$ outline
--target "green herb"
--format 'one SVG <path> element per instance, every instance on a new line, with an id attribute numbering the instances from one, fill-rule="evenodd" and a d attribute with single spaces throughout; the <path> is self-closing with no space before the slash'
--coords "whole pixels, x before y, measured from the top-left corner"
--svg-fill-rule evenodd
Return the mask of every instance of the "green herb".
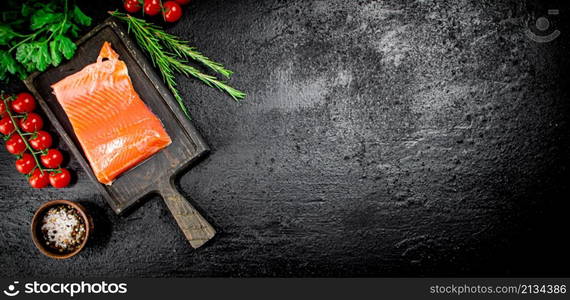
<path id="1" fill-rule="evenodd" d="M 91 24 L 91 18 L 85 15 L 77 5 L 69 5 L 67 0 L 38 1 L 26 0 L 22 1 L 9 1 L 5 4 L 6 10 L 0 15 L 0 80 L 6 80 L 9 74 L 16 75 L 23 80 L 30 72 L 46 70 L 49 65 L 58 66 L 64 59 L 70 59 L 74 54 L 77 46 L 71 40 L 78 37 L 80 28 Z"/>
<path id="2" fill-rule="evenodd" d="M 189 117 L 189 113 L 179 92 L 176 87 L 176 83 L 174 79 L 175 73 L 179 73 L 189 76 L 195 77 L 211 87 L 214 87 L 229 94 L 234 100 L 238 101 L 246 96 L 246 94 L 228 85 L 224 82 L 219 80 L 214 76 L 202 73 L 198 69 L 187 64 L 186 58 L 192 59 L 202 64 L 213 71 L 218 73 L 228 78 L 232 75 L 232 71 L 226 69 L 220 64 L 211 60 L 199 52 L 193 47 L 189 46 L 188 42 L 180 40 L 176 36 L 166 33 L 163 29 L 158 26 L 141 19 L 122 13 L 116 12 L 108 12 L 113 16 L 125 22 L 128 26 L 129 32 L 133 33 L 137 42 L 142 49 L 147 52 L 153 63 L 159 70 L 167 87 L 169 88 L 185 114 Z"/>

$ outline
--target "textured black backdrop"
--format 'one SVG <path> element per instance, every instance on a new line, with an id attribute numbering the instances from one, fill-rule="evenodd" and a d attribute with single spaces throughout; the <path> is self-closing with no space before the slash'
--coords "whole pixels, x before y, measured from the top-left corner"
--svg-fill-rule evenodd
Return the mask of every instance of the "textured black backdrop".
<path id="1" fill-rule="evenodd" d="M 559 1 L 339 1 L 274 0 L 246 1 L 195 0 L 179 23 L 170 27 L 169 31 L 193 42 L 200 50 L 237 72 L 230 82 L 250 95 L 240 104 L 192 79 L 178 78 L 180 89 L 191 107 L 194 123 L 213 149 L 212 154 L 180 178 L 180 187 L 220 231 L 216 239 L 197 251 L 190 249 L 159 197 L 151 197 L 126 216 L 116 217 L 72 159 L 70 165 L 80 179 L 70 190 L 32 190 L 13 168 L 13 158 L 3 150 L 0 154 L 0 277 L 45 276 L 505 276 L 569 276 L 568 216 L 569 168 L 569 55 L 570 27 L 564 21 L 570 13 Z M 34 210 L 45 201 L 60 198 L 78 200 L 87 205 L 96 221 L 96 236 L 81 255 L 66 261 L 49 260 L 34 248 L 27 229 Z M 562 34 L 557 40 L 542 44 L 531 40 L 525 32 L 538 16 L 546 15 L 548 8 L 560 9 L 560 16 L 549 16 L 551 30 L 558 29 Z M 120 6 L 120 1 L 87 1 L 81 4 L 97 23 L 106 17 L 105 11 Z M 17 92 L 22 86 L 12 85 L 3 87 Z"/>

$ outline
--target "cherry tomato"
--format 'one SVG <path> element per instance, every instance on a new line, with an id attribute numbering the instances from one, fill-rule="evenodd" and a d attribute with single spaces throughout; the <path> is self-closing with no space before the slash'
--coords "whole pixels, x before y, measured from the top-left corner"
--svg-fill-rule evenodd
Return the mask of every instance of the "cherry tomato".
<path id="1" fill-rule="evenodd" d="M 23 139 L 17 134 L 13 134 L 6 142 L 6 150 L 12 154 L 17 155 L 21 154 L 26 150 L 26 146 Z"/>
<path id="2" fill-rule="evenodd" d="M 141 6 L 138 0 L 126 0 L 123 2 L 125 10 L 130 13 L 135 13 L 141 10 Z"/>
<path id="3" fill-rule="evenodd" d="M 144 8 L 144 13 L 150 16 L 153 16 L 157 14 L 161 11 L 161 1 L 159 0 L 145 0 L 143 10 Z"/>
<path id="4" fill-rule="evenodd" d="M 61 152 L 59 150 L 55 149 L 49 149 L 45 155 L 40 155 L 40 159 L 43 165 L 47 168 L 56 168 L 60 166 L 63 161 L 63 156 Z"/>
<path id="5" fill-rule="evenodd" d="M 192 0 L 175 0 L 178 4 L 183 5 L 189 4 L 191 1 Z"/>
<path id="6" fill-rule="evenodd" d="M 38 131 L 38 130 L 42 129 L 43 125 L 43 119 L 38 114 L 34 113 L 29 113 L 26 118 L 21 120 L 20 124 L 20 128 L 24 131 L 29 133 Z"/>
<path id="7" fill-rule="evenodd" d="M 42 172 L 40 169 L 35 169 L 32 173 L 32 174 L 28 179 L 29 184 L 34 188 L 44 188 L 49 185 L 50 179 L 47 171 Z"/>
<path id="8" fill-rule="evenodd" d="M 36 108 L 36 104 L 35 100 L 31 94 L 24 92 L 19 94 L 18 94 L 16 99 L 12 102 L 11 107 L 14 112 L 21 113 L 26 113 L 31 112 Z"/>
<path id="9" fill-rule="evenodd" d="M 8 135 L 13 132 L 15 128 L 13 124 L 13 123 L 9 117 L 6 117 L 0 120 L 0 133 L 5 134 L 3 135 Z"/>
<path id="10" fill-rule="evenodd" d="M 36 150 L 43 150 L 48 148 L 51 147 L 53 141 L 51 136 L 48 132 L 42 131 L 38 131 L 35 138 L 30 139 L 29 142 L 31 147 Z"/>
<path id="11" fill-rule="evenodd" d="M 182 9 L 178 3 L 174 1 L 168 1 L 163 4 L 164 9 L 163 13 L 163 17 L 166 22 L 175 22 L 179 20 L 181 18 L 182 14 Z"/>
<path id="12" fill-rule="evenodd" d="M 49 180 L 51 185 L 56 188 L 63 188 L 68 186 L 71 180 L 71 176 L 70 172 L 66 169 L 62 168 L 49 174 Z"/>
<path id="13" fill-rule="evenodd" d="M 7 116 L 6 111 L 6 106 L 2 98 L 0 96 L 0 117 L 3 118 L 6 114 Z"/>
<path id="14" fill-rule="evenodd" d="M 24 174 L 28 174 L 33 170 L 36 165 L 34 158 L 31 154 L 27 153 L 24 153 L 22 157 L 16 161 L 16 168 L 20 173 Z"/>

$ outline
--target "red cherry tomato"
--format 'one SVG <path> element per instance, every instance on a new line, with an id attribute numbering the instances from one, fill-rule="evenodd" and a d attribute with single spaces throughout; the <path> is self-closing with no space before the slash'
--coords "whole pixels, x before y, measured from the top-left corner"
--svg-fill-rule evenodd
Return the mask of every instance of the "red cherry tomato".
<path id="1" fill-rule="evenodd" d="M 20 173 L 24 174 L 28 174 L 33 170 L 36 165 L 34 158 L 31 154 L 27 153 L 24 153 L 22 157 L 16 161 L 16 168 Z"/>
<path id="2" fill-rule="evenodd" d="M 47 171 L 42 172 L 40 169 L 35 169 L 32 173 L 32 174 L 28 179 L 29 184 L 34 188 L 44 188 L 49 185 L 50 179 Z"/>
<path id="3" fill-rule="evenodd" d="M 45 155 L 40 155 L 40 159 L 43 165 L 47 168 L 56 168 L 60 166 L 63 161 L 63 157 L 62 153 L 58 150 L 56 149 L 49 149 Z"/>
<path id="4" fill-rule="evenodd" d="M 157 15 L 161 10 L 161 1 L 159 0 L 145 0 L 144 3 L 143 9 L 145 14 L 151 16 Z"/>
<path id="5" fill-rule="evenodd" d="M 31 147 L 36 150 L 43 150 L 48 148 L 51 147 L 53 141 L 51 136 L 48 132 L 42 131 L 38 131 L 35 138 L 30 139 L 29 142 Z"/>
<path id="6" fill-rule="evenodd" d="M 138 0 L 126 0 L 123 2 L 125 10 L 130 13 L 135 13 L 139 11 L 140 11 L 141 7 L 140 2 L 139 4 Z"/>
<path id="7" fill-rule="evenodd" d="M 68 186 L 71 180 L 71 176 L 70 172 L 66 169 L 62 168 L 49 174 L 49 180 L 51 185 L 56 188 L 63 188 Z"/>
<path id="8" fill-rule="evenodd" d="M 0 133 L 5 134 L 3 135 L 8 135 L 13 132 L 15 128 L 13 124 L 13 123 L 9 117 L 6 117 L 0 120 Z"/>
<path id="9" fill-rule="evenodd" d="M 26 113 L 31 112 L 36 108 L 36 104 L 35 100 L 31 94 L 24 92 L 19 94 L 18 94 L 17 98 L 12 102 L 11 107 L 14 112 L 21 113 Z"/>
<path id="10" fill-rule="evenodd" d="M 163 17 L 166 22 L 175 22 L 179 20 L 181 18 L 182 14 L 182 9 L 178 3 L 174 1 L 168 1 L 163 4 L 164 9 L 163 13 Z"/>
<path id="11" fill-rule="evenodd" d="M 6 150 L 12 154 L 17 155 L 21 154 L 26 150 L 26 146 L 23 139 L 17 134 L 13 134 L 6 142 Z"/>
<path id="12" fill-rule="evenodd" d="M 175 0 L 178 4 L 183 5 L 189 4 L 191 1 L 192 0 Z"/>
<path id="13" fill-rule="evenodd" d="M 24 131 L 29 133 L 38 131 L 39 130 L 43 128 L 43 119 L 38 114 L 34 113 L 29 113 L 26 118 L 21 120 L 20 124 L 20 128 Z"/>
<path id="14" fill-rule="evenodd" d="M 0 118 L 3 118 L 6 114 L 7 116 L 6 111 L 6 106 L 2 98 L 0 96 Z"/>

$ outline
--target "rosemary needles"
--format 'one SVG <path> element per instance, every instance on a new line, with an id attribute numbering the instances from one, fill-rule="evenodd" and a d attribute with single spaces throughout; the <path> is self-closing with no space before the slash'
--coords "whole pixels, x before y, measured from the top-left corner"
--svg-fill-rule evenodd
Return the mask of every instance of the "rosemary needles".
<path id="1" fill-rule="evenodd" d="M 202 73 L 200 70 L 187 64 L 187 59 L 191 59 L 202 64 L 209 69 L 229 79 L 233 72 L 224 68 L 222 64 L 212 61 L 186 42 L 173 35 L 166 33 L 163 29 L 158 26 L 141 19 L 122 13 L 116 11 L 108 13 L 125 22 L 128 26 L 128 30 L 133 33 L 137 42 L 142 49 L 147 52 L 153 63 L 159 70 L 167 87 L 169 88 L 185 114 L 190 118 L 188 110 L 179 92 L 176 87 L 176 83 L 174 79 L 174 74 L 179 73 L 189 76 L 193 76 L 209 86 L 214 87 L 226 93 L 236 101 L 244 98 L 246 94 L 228 85 L 214 76 Z"/>

